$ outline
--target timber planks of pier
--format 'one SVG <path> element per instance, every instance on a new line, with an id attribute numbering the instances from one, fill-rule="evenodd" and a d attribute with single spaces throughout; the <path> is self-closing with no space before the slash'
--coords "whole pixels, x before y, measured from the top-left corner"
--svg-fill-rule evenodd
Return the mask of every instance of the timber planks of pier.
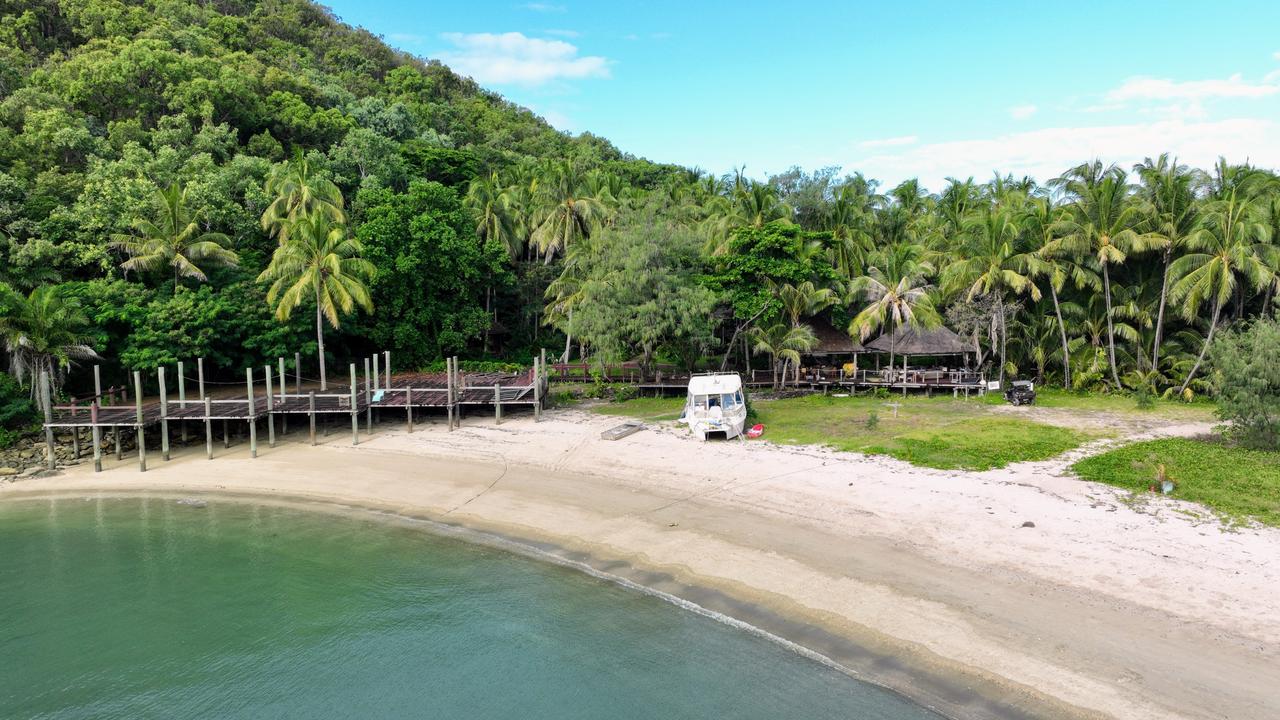
<path id="1" fill-rule="evenodd" d="M 96 472 L 101 470 L 102 432 L 107 431 L 114 437 L 117 458 L 122 458 L 121 431 L 135 433 L 140 471 L 146 471 L 146 432 L 159 426 L 163 459 L 169 460 L 170 423 L 178 423 L 185 442 L 190 424 L 204 424 L 207 456 L 213 459 L 213 422 L 221 422 L 224 448 L 229 446 L 229 422 L 247 424 L 251 454 L 256 458 L 258 424 L 265 422 L 269 446 L 275 447 L 277 419 L 283 432 L 290 417 L 307 420 L 311 443 L 315 444 L 318 417 L 350 416 L 353 446 L 359 444 L 362 419 L 367 433 L 372 431 L 374 414 L 402 413 L 409 432 L 413 431 L 416 410 L 445 409 L 450 432 L 461 425 L 464 408 L 492 408 L 494 421 L 501 424 L 504 408 L 530 407 L 538 421 L 545 404 L 547 384 L 545 354 L 535 359 L 532 367 L 516 372 L 462 372 L 456 357 L 447 359 L 444 372 L 390 373 L 391 357 L 388 351 L 363 359 L 363 383 L 355 363 L 350 363 L 346 385 L 318 381 L 301 376 L 301 354 L 295 354 L 292 376 L 287 371 L 285 358 L 278 358 L 276 364 L 246 369 L 241 393 L 226 388 L 239 383 L 219 383 L 220 391 L 208 393 L 203 359 L 197 359 L 197 377 L 186 377 L 184 362 L 177 363 L 177 398 L 172 398 L 165 366 L 155 370 L 160 395 L 145 400 L 142 371 L 133 371 L 133 401 L 129 402 L 129 389 L 121 386 L 102 390 L 99 367 L 94 367 L 95 394 L 88 398 L 73 398 L 69 404 L 52 405 L 48 376 L 39 377 L 45 414 L 44 426 L 49 468 L 55 468 L 54 429 L 71 429 L 76 459 L 80 459 L 81 430 L 89 429 Z M 196 382 L 194 397 L 187 397 L 187 380 Z"/>

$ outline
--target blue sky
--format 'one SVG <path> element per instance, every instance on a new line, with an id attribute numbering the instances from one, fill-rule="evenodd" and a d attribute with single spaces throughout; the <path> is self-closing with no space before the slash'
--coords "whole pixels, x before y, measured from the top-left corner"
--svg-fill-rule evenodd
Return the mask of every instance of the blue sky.
<path id="1" fill-rule="evenodd" d="M 411 2 L 407 0 L 329 0 L 335 14 L 416 55 L 437 59 L 540 114 L 561 130 L 600 134 L 634 155 L 722 172 L 744 165 L 757 178 L 798 165 L 810 169 L 833 165 L 893 183 L 914 175 L 936 190 L 947 176 L 988 179 L 994 169 L 1045 178 L 1093 156 L 1127 165 L 1166 150 L 1193 164 L 1208 166 L 1220 154 L 1274 168 L 1280 161 L 1280 2 L 1201 1 L 1033 3 L 888 2 L 589 2 Z"/>

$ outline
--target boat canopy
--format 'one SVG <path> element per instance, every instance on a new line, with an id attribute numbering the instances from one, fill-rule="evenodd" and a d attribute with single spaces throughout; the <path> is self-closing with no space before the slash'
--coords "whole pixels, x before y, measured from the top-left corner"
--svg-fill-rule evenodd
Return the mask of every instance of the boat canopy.
<path id="1" fill-rule="evenodd" d="M 734 373 L 727 373 L 723 374 L 697 375 L 690 377 L 687 391 L 692 395 L 709 395 L 729 393 L 734 393 L 740 390 L 742 386 L 740 375 Z"/>
<path id="2" fill-rule="evenodd" d="M 741 378 L 736 374 L 715 374 L 717 375 L 694 376 L 690 379 L 686 406 L 691 412 L 698 413 L 705 411 L 737 411 L 743 408 L 745 401 L 742 391 Z"/>

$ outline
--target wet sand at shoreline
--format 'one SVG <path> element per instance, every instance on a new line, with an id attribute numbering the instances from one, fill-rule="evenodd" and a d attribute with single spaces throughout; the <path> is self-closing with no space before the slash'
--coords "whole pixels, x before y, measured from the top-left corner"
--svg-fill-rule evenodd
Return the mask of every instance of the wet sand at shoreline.
<path id="1" fill-rule="evenodd" d="M 598 435 L 617 420 L 558 410 L 539 425 L 524 417 L 472 420 L 451 434 L 439 423 L 422 423 L 412 436 L 387 423 L 355 448 L 340 430 L 314 449 L 296 433 L 251 461 L 243 444 L 205 461 L 202 448 L 190 448 L 140 474 L 129 458 L 97 476 L 84 464 L 60 476 L 0 485 L 0 498 L 46 493 L 207 492 L 333 502 L 454 524 L 544 546 L 552 552 L 742 619 L 826 655 L 861 676 L 884 684 L 945 713 L 962 717 L 1269 718 L 1280 711 L 1280 530 L 1232 530 L 1179 513 L 1181 503 L 1161 498 L 1137 508 L 1118 490 L 1065 477 L 1065 459 L 980 473 L 925 470 L 887 459 L 755 443 L 699 443 L 670 430 L 648 431 L 613 444 Z M 1172 426 L 1165 433 L 1198 432 Z"/>

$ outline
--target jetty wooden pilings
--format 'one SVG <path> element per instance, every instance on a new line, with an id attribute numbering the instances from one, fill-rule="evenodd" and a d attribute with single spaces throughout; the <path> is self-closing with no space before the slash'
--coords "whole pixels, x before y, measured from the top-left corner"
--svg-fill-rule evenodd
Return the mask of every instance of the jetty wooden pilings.
<path id="1" fill-rule="evenodd" d="M 228 386 L 211 393 L 204 358 L 195 358 L 198 400 L 186 397 L 186 361 L 156 368 L 154 378 L 140 370 L 131 371 L 133 402 L 128 405 L 129 387 L 102 388 L 101 368 L 93 367 L 94 397 L 88 400 L 72 398 L 68 405 L 54 405 L 48 371 L 40 374 L 40 396 L 44 406 L 45 455 L 50 469 L 56 468 L 55 428 L 70 428 L 77 459 L 81 429 L 90 428 L 95 471 L 102 471 L 103 428 L 112 431 L 118 461 L 124 459 L 123 430 L 134 430 L 139 471 L 147 471 L 147 434 L 158 435 L 162 457 L 167 461 L 172 457 L 170 426 L 176 422 L 181 429 L 181 444 L 187 445 L 187 422 L 203 422 L 206 457 L 213 460 L 213 421 L 222 420 L 223 448 L 229 448 L 232 423 L 246 423 L 250 457 L 258 457 L 257 426 L 260 419 L 266 420 L 268 448 L 277 447 L 276 416 L 280 418 L 280 433 L 286 433 L 288 415 L 306 415 L 310 442 L 315 446 L 322 417 L 345 414 L 350 420 L 352 446 L 360 444 L 360 420 L 363 413 L 368 434 L 372 432 L 375 415 L 382 408 L 403 410 L 406 433 L 415 432 L 418 410 L 442 410 L 449 431 L 460 428 L 464 407 L 492 406 L 495 423 L 502 423 L 511 407 L 528 407 L 539 420 L 546 396 L 548 378 L 545 352 L 534 358 L 531 367 L 524 371 L 463 373 L 457 357 L 446 358 L 444 372 L 391 373 L 391 352 L 381 351 L 363 359 L 365 374 L 361 385 L 357 362 L 348 363 L 349 384 L 318 390 L 313 386 L 305 390 L 300 354 L 295 354 L 294 381 L 291 388 L 284 356 L 262 366 L 262 380 L 258 381 L 253 367 L 244 368 L 243 394 L 238 397 Z M 174 369 L 177 373 L 177 399 L 169 395 Z M 148 400 L 143 380 L 159 391 Z M 216 387 L 235 383 L 211 382 Z"/>

